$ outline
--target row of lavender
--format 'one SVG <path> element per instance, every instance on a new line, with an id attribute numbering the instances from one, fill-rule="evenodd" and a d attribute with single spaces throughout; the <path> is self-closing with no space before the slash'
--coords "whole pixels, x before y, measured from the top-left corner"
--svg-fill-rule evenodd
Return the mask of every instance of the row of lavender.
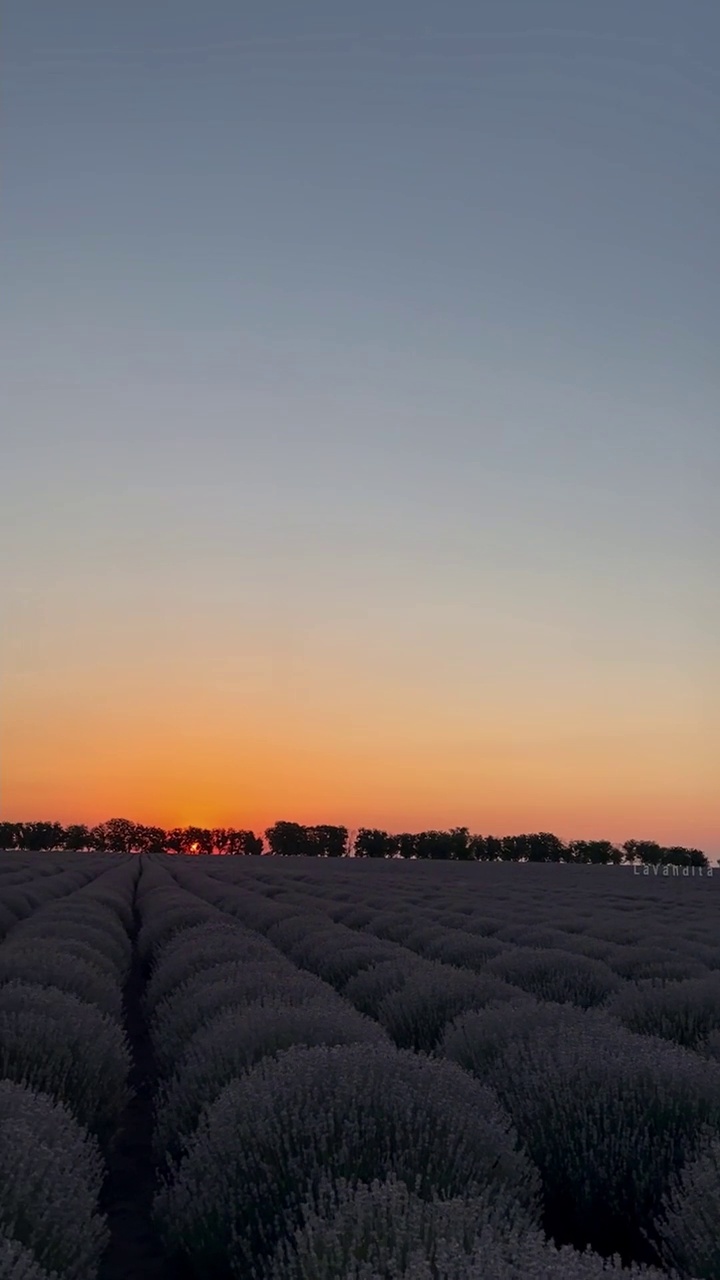
<path id="1" fill-rule="evenodd" d="M 328 982 L 291 962 L 262 932 L 237 922 L 248 896 L 218 886 L 197 868 L 154 859 L 144 865 L 137 897 L 143 923 L 138 941 L 148 975 L 145 1003 L 161 1077 L 156 1104 L 155 1145 L 163 1182 L 154 1207 L 165 1244 L 180 1273 L 200 1277 L 255 1277 L 259 1280 L 370 1280 L 390 1274 L 412 1280 L 445 1280 L 598 1277 L 606 1273 L 602 1258 L 549 1245 L 541 1228 L 542 1182 L 495 1092 L 457 1064 L 398 1047 L 383 1027 L 357 1010 Z M 366 963 L 404 951 L 366 941 Z"/>
<path id="2" fill-rule="evenodd" d="M 498 880 L 482 912 L 437 884 L 367 873 L 333 881 L 303 867 L 255 865 L 231 876 L 216 860 L 147 859 L 83 863 L 85 883 L 44 861 L 43 893 L 22 867 L 0 879 L 0 906 L 13 903 L 0 954 L 1 1075 L 10 1100 L 1 1119 L 10 1168 L 21 1173 L 0 1195 L 0 1220 L 6 1252 L 0 1271 L 9 1280 L 95 1280 L 108 1233 L 96 1209 L 104 1165 L 127 1094 L 128 1052 L 122 1029 L 122 986 L 131 960 L 134 904 L 141 924 L 137 945 L 147 981 L 143 998 L 161 1078 L 155 1101 L 154 1148 L 162 1176 L 154 1216 L 178 1274 L 270 1280 L 373 1280 L 390 1274 L 410 1280 L 548 1280 L 605 1274 L 599 1255 L 557 1249 L 545 1238 L 641 1258 L 643 1246 L 685 1277 L 718 1277 L 717 1238 L 705 1210 L 718 1202 L 710 1138 L 720 1123 L 717 1068 L 706 1056 L 636 1035 L 618 1019 L 629 959 L 612 938 L 595 938 L 554 903 L 554 956 L 512 921 L 532 903 Z M 706 975 L 717 957 L 697 911 L 684 927 Z M 699 975 L 673 973 L 642 992 L 678 990 Z M 540 979 L 522 967 L 496 968 L 529 953 L 546 961 Z M 444 934 L 454 960 L 432 957 Z M 673 1178 L 685 1166 L 686 1180 L 672 1203 Z M 581 950 L 608 947 L 604 957 Z"/>
<path id="3" fill-rule="evenodd" d="M 87 859 L 64 856 L 61 860 L 13 860 L 0 870 L 0 1274 L 6 1280 L 95 1280 L 110 1233 L 98 1206 L 119 1115 L 128 1100 L 129 1049 L 123 1028 L 122 992 L 131 958 L 131 900 L 138 869 L 128 858 Z"/>
<path id="4" fill-rule="evenodd" d="M 297 964 L 323 979 L 382 1025 L 395 1044 L 449 1058 L 494 1087 L 542 1176 L 543 1226 L 556 1240 L 679 1267 L 681 1275 L 720 1276 L 719 1164 L 720 1068 L 716 1062 L 720 1021 L 720 965 L 714 900 L 700 894 L 667 896 L 612 889 L 601 872 L 577 872 L 574 886 L 565 870 L 537 869 L 535 884 L 521 869 L 483 869 L 488 901 L 478 910 L 468 899 L 469 880 L 462 878 L 438 901 L 438 879 L 418 870 L 413 884 L 376 870 L 267 867 L 227 868 L 209 860 L 202 862 L 215 886 L 204 895 L 263 935 Z M 197 864 L 172 861 L 173 874 L 200 892 Z M 412 953 L 411 944 L 447 955 L 446 943 L 454 956 L 451 964 Z M 388 912 L 393 885 L 408 895 Z M 645 928 L 656 934 L 646 946 L 638 945 Z M 535 926 L 517 923 L 525 909 Z M 354 918 L 355 929 L 331 917 Z"/>
<path id="5" fill-rule="evenodd" d="M 303 965 L 313 967 L 310 921 L 319 928 L 318 973 L 332 982 L 338 965 L 340 981 L 347 947 L 357 956 L 357 967 L 366 970 L 361 953 L 370 937 L 389 944 L 386 967 L 376 965 L 353 985 L 350 995 L 376 1003 L 395 988 L 398 998 L 384 1009 L 409 1017 L 408 990 L 402 963 L 409 951 L 444 967 L 411 966 L 420 979 L 417 993 L 429 1025 L 418 1024 L 410 1034 L 413 1048 L 431 1050 L 444 1023 L 462 1007 L 464 985 L 471 994 L 477 986 L 468 982 L 469 972 L 503 980 L 539 999 L 608 1008 L 630 1030 L 663 1037 L 720 1061 L 720 942 L 717 931 L 717 899 L 704 889 L 627 884 L 623 890 L 592 869 L 575 869 L 486 867 L 437 875 L 428 868 L 414 868 L 415 885 L 404 872 L 381 867 L 316 869 L 312 862 L 299 869 L 255 862 L 253 869 L 226 866 L 208 858 L 201 865 L 218 882 L 244 888 L 254 903 L 256 927 L 271 929 L 269 936 Z M 325 946 L 327 916 L 335 923 L 333 949 Z M 486 907 L 478 899 L 478 892 L 491 894 Z"/>

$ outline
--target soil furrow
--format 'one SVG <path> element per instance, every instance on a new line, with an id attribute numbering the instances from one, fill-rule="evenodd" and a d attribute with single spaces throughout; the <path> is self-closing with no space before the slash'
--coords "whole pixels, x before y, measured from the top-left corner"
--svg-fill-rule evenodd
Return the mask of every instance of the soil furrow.
<path id="1" fill-rule="evenodd" d="M 151 1144 L 153 1116 L 152 1108 L 156 1079 L 154 1056 L 141 1002 L 144 986 L 144 977 L 136 946 L 139 923 L 138 911 L 133 901 L 133 960 L 124 994 L 125 1024 L 133 1061 L 129 1082 L 134 1095 L 121 1116 L 116 1139 L 107 1156 L 108 1171 L 100 1201 L 100 1208 L 107 1215 L 111 1236 L 99 1273 L 98 1280 L 175 1280 L 176 1273 L 165 1259 L 160 1241 L 152 1221 L 152 1204 L 156 1186 L 156 1173 Z"/>

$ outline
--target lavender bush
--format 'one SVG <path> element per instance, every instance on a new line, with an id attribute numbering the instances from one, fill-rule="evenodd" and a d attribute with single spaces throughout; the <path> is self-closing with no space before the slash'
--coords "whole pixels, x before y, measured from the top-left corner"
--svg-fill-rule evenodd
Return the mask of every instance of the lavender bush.
<path id="1" fill-rule="evenodd" d="M 321 997 L 291 1006 L 280 998 L 269 996 L 245 1008 L 225 1009 L 210 1020 L 192 1037 L 176 1065 L 173 1076 L 160 1090 L 156 1103 L 154 1142 L 158 1159 L 177 1157 L 196 1126 L 203 1109 L 213 1102 L 231 1081 L 250 1069 L 263 1058 L 273 1056 L 295 1044 L 307 1046 L 323 1044 L 383 1043 L 388 1038 L 378 1025 L 337 999 Z"/>
<path id="2" fill-rule="evenodd" d="M 156 1198 L 156 1220 L 169 1253 L 189 1259 L 194 1276 L 246 1276 L 259 1259 L 270 1256 L 284 1236 L 300 1224 L 302 1202 L 319 1183 L 321 1175 L 367 1182 L 394 1174 L 424 1199 L 487 1193 L 490 1200 L 511 1193 L 532 1216 L 538 1213 L 539 1182 L 537 1173 L 518 1145 L 517 1137 L 495 1094 L 456 1066 L 384 1046 L 356 1045 L 337 1047 L 292 1048 L 260 1064 L 228 1086 L 202 1116 L 185 1154 Z"/>
<path id="3" fill-rule="evenodd" d="M 676 1269 L 684 1280 L 720 1280 L 720 1136 L 709 1129 L 694 1158 L 674 1176 L 654 1226 L 653 1238 L 659 1241 L 659 1255 L 667 1267 Z"/>
<path id="4" fill-rule="evenodd" d="M 312 914 L 297 908 L 292 914 L 268 927 L 265 932 L 266 939 L 283 952 L 300 942 L 304 942 L 310 937 L 317 937 L 318 929 L 327 931 L 333 927 L 316 912 Z"/>
<path id="5" fill-rule="evenodd" d="M 493 1199 L 486 1194 L 442 1200 L 436 1194 L 425 1200 L 411 1190 L 406 1183 L 392 1175 L 384 1180 L 354 1184 L 344 1179 L 332 1180 L 324 1174 L 316 1191 L 305 1200 L 298 1214 L 301 1225 L 290 1239 L 282 1241 L 266 1272 L 272 1280 L 335 1280 L 339 1277 L 372 1276 L 403 1276 L 420 1260 L 433 1275 L 428 1263 L 435 1263 L 440 1243 L 451 1241 L 467 1255 L 483 1227 L 509 1240 L 518 1234 L 540 1235 L 533 1218 L 512 1195 L 500 1191 Z"/>
<path id="6" fill-rule="evenodd" d="M 676 982 L 695 977 L 701 977 L 708 972 L 702 962 L 695 958 L 677 953 L 669 953 L 667 949 L 654 945 L 643 946 L 637 945 L 617 946 L 606 962 L 620 977 L 637 981 L 643 979 L 651 979 L 664 982 Z"/>
<path id="7" fill-rule="evenodd" d="M 198 973 L 161 1001 L 156 1008 L 150 1027 L 159 1070 L 163 1073 L 170 1071 L 193 1035 L 211 1018 L 223 1010 L 239 1009 L 271 995 L 280 996 L 286 1004 L 302 1004 L 322 993 L 323 987 L 319 980 L 292 970 L 289 965 L 252 962 L 231 962 L 226 965 L 218 965 Z"/>
<path id="8" fill-rule="evenodd" d="M 244 893 L 240 901 L 236 890 L 226 891 L 224 895 L 217 891 L 213 894 L 212 901 L 217 903 L 224 902 L 226 909 L 234 911 L 245 926 L 265 934 L 273 925 L 285 920 L 297 917 L 297 908 L 287 907 L 275 903 L 250 889 Z"/>
<path id="9" fill-rule="evenodd" d="M 720 1063 L 720 1030 L 716 1030 L 709 1033 L 708 1036 L 697 1045 L 697 1050 L 702 1056 L 714 1061 Z"/>
<path id="10" fill-rule="evenodd" d="M 568 1247 L 558 1250 L 545 1238 L 516 1202 L 502 1197 L 492 1205 L 485 1197 L 423 1200 L 392 1176 L 383 1182 L 353 1186 L 342 1180 L 334 1184 L 323 1178 L 318 1195 L 307 1199 L 299 1215 L 303 1223 L 291 1241 L 282 1242 L 267 1272 L 267 1280 L 385 1280 L 388 1276 L 396 1280 L 602 1280 L 611 1273 L 626 1280 L 661 1278 L 661 1273 L 636 1266 L 621 1272 L 619 1258 L 610 1263 L 592 1251 L 581 1255 Z"/>
<path id="11" fill-rule="evenodd" d="M 489 961 L 485 969 L 485 974 L 496 976 L 538 998 L 555 1002 L 571 1002 L 583 1008 L 599 1005 L 622 984 L 620 980 L 603 961 L 554 949 L 540 950 L 530 947 L 519 947 Z"/>
<path id="12" fill-rule="evenodd" d="M 538 1035 L 549 1033 L 556 1037 L 571 1037 L 576 1033 L 581 1034 L 588 1021 L 585 1011 L 572 1004 L 537 1000 L 529 996 L 516 993 L 519 997 L 512 1002 L 462 1013 L 447 1024 L 437 1050 L 438 1054 L 458 1063 L 480 1079 L 495 1068 L 501 1071 L 503 1055 L 515 1043 L 532 1044 Z M 604 1012 L 599 1012 L 597 1016 L 610 1032 L 613 1026 Z"/>
<path id="13" fill-rule="evenodd" d="M 176 903 L 169 902 L 167 891 L 163 888 L 151 890 L 141 898 L 141 913 L 143 920 L 137 939 L 138 954 L 145 971 L 149 970 L 152 958 L 172 937 L 202 922 L 213 922 L 223 919 L 217 910 L 201 900 L 194 900 L 184 892 Z"/>
<path id="14" fill-rule="evenodd" d="M 475 935 L 483 937 L 497 937 L 502 927 L 502 919 L 498 917 L 482 914 L 478 914 L 474 908 L 472 908 L 467 923 L 464 927 L 467 931 Z M 498 937 L 499 942 L 503 940 Z"/>
<path id="15" fill-rule="evenodd" d="M 86 905 L 82 910 L 84 914 L 83 919 L 74 921 L 74 927 L 77 931 L 78 938 L 94 948 L 97 955 L 101 955 L 113 964 L 119 981 L 122 985 L 127 979 L 131 967 L 133 949 L 130 937 L 119 920 L 111 915 L 109 911 L 99 912 L 91 912 Z"/>
<path id="16" fill-rule="evenodd" d="M 487 962 L 506 950 L 502 943 L 490 938 L 475 937 L 460 930 L 445 928 L 436 938 L 429 941 L 421 950 L 423 955 L 438 961 L 477 971 L 483 971 Z"/>
<path id="17" fill-rule="evenodd" d="M 21 949 L 25 952 L 34 946 L 35 939 L 46 944 L 51 944 L 53 955 L 70 968 L 77 959 L 90 969 L 96 970 L 106 981 L 110 988 L 117 992 L 122 986 L 125 975 L 118 967 L 117 963 L 96 947 L 88 931 L 83 930 L 82 926 L 74 924 L 65 927 L 61 934 L 56 925 L 52 926 L 40 918 L 37 926 L 34 918 L 22 926 Z M 45 913 L 37 913 L 39 917 Z"/>
<path id="18" fill-rule="evenodd" d="M 0 901 L 5 912 L 11 914 L 15 923 L 29 916 L 35 908 L 20 887 L 12 886 L 3 886 L 0 896 Z"/>
<path id="19" fill-rule="evenodd" d="M 24 1247 L 0 1229 L 0 1280 L 61 1280 L 56 1272 L 49 1272 L 40 1266 L 32 1252 Z"/>
<path id="20" fill-rule="evenodd" d="M 434 1048 L 442 1034 L 446 1023 L 463 1010 L 482 1007 L 494 1001 L 504 1001 L 510 998 L 522 1000 L 522 995 L 497 977 L 480 975 L 429 961 L 412 973 L 400 989 L 390 992 L 379 1005 L 377 1017 L 399 1047 L 429 1052 Z"/>
<path id="21" fill-rule="evenodd" d="M 45 1271 L 57 1272 L 64 1280 L 96 1280 L 99 1263 L 109 1237 L 106 1222 L 98 1215 L 97 1206 L 104 1170 L 97 1145 L 64 1106 L 22 1084 L 0 1080 L 0 1226 L 5 1234 L 28 1251 Z"/>
<path id="22" fill-rule="evenodd" d="M 284 946 L 282 950 L 295 963 L 303 968 L 308 969 L 337 990 L 341 990 L 351 977 L 374 964 L 397 960 L 397 952 L 391 944 L 370 938 L 338 936 L 333 931 L 340 926 L 327 925 L 318 935 L 297 941 L 293 944 Z"/>
<path id="23" fill-rule="evenodd" d="M 657 1262 L 646 1242 L 671 1178 L 695 1152 L 703 1125 L 720 1126 L 720 1070 L 690 1052 L 662 1040 L 634 1035 L 602 1011 L 558 1010 L 547 1006 L 544 1011 L 524 1009 L 487 1010 L 465 1015 L 448 1028 L 441 1049 L 494 1087 L 510 1114 L 543 1178 L 544 1226 L 557 1242 L 583 1249 L 587 1244 L 605 1254 L 618 1252 L 628 1259 Z"/>
<path id="24" fill-rule="evenodd" d="M 53 938 L 59 937 L 61 932 L 67 937 L 93 948 L 96 960 L 110 961 L 120 982 L 124 981 L 130 966 L 132 947 L 129 936 L 118 916 L 105 907 L 98 906 L 93 902 L 70 902 L 45 907 L 42 912 L 23 923 L 22 930 L 16 936 L 24 938 L 34 936 L 47 937 L 49 932 Z"/>
<path id="25" fill-rule="evenodd" d="M 496 938 L 504 943 L 526 948 L 547 949 L 583 955 L 591 959 L 604 960 L 614 951 L 613 945 L 593 938 L 583 936 L 580 925 L 577 932 L 570 931 L 567 924 L 563 927 L 537 925 L 529 926 L 518 923 L 511 923 L 497 931 Z"/>
<path id="26" fill-rule="evenodd" d="M 10 931 L 18 922 L 18 917 L 2 902 L 2 893 L 0 890 L 0 940 L 5 938 Z"/>
<path id="27" fill-rule="evenodd" d="M 347 981 L 343 989 L 344 996 L 361 1011 L 377 1018 L 379 1008 L 386 996 L 404 986 L 413 973 L 417 973 L 419 961 L 408 952 L 406 958 L 380 962 L 357 973 Z"/>
<path id="28" fill-rule="evenodd" d="M 152 972 L 145 990 L 144 1005 L 147 1015 L 151 1016 L 161 1001 L 186 982 L 193 980 L 197 974 L 221 965 L 276 959 L 275 950 L 262 939 L 255 940 L 230 922 L 200 923 L 173 935 L 171 941 L 153 954 Z"/>
<path id="29" fill-rule="evenodd" d="M 391 941 L 399 945 L 405 946 L 409 935 L 417 925 L 417 916 L 405 910 L 381 910 L 375 912 L 372 922 L 367 927 L 366 932 L 373 936 Z"/>
<path id="30" fill-rule="evenodd" d="M 110 913 L 117 917 L 122 924 L 127 935 L 132 931 L 134 923 L 133 908 L 131 904 L 131 893 L 127 893 L 120 889 L 105 888 L 97 885 L 88 886 L 92 891 L 92 907 L 103 907 Z M 124 869 L 121 878 L 126 878 Z M 90 905 L 90 898 L 87 904 Z"/>
<path id="31" fill-rule="evenodd" d="M 29 938 L 25 941 L 12 935 L 0 948 L 0 984 L 16 981 L 33 983 L 58 989 L 71 994 L 90 1004 L 120 1024 L 123 1018 L 122 987 L 95 964 L 66 951 L 63 956 L 62 947 L 49 939 Z"/>
<path id="32" fill-rule="evenodd" d="M 339 923 L 343 923 L 348 927 L 359 931 L 368 926 L 372 926 L 376 913 L 370 908 L 352 903 L 345 905 L 333 905 L 330 912 L 333 919 Z"/>
<path id="33" fill-rule="evenodd" d="M 0 1076 L 9 1080 L 26 1083 L 66 1104 L 80 1122 L 104 1141 L 114 1129 L 120 1112 L 130 1097 L 127 1083 L 131 1057 L 125 1033 L 117 1023 L 94 1006 L 63 990 L 13 980 L 0 986 Z"/>
<path id="34" fill-rule="evenodd" d="M 720 972 L 703 977 L 684 980 L 665 985 L 640 988 L 632 986 L 622 991 L 609 1002 L 607 1007 L 624 1026 L 635 1032 L 662 1037 L 690 1048 L 696 1048 L 714 1032 L 720 1031 Z"/>

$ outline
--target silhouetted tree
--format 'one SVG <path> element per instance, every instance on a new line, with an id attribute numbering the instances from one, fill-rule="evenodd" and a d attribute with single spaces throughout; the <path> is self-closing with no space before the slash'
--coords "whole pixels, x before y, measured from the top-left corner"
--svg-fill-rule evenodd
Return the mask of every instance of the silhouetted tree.
<path id="1" fill-rule="evenodd" d="M 343 826 L 320 824 L 307 829 L 309 840 L 317 856 L 324 857 L 340 857 L 347 856 L 348 850 L 348 829 Z"/>
<path id="2" fill-rule="evenodd" d="M 91 830 L 90 837 L 94 848 L 99 851 L 121 854 L 128 854 L 137 851 L 137 824 L 125 818 L 113 818 L 97 825 Z"/>
<path id="3" fill-rule="evenodd" d="M 408 859 L 417 856 L 418 835 L 405 832 L 399 834 L 395 837 L 397 852 L 400 857 Z"/>
<path id="4" fill-rule="evenodd" d="M 625 842 L 622 846 L 624 856 L 622 860 L 628 863 L 639 861 L 649 865 L 660 865 L 662 861 L 662 848 L 658 843 L 651 841 L 642 841 L 631 839 Z"/>
<path id="5" fill-rule="evenodd" d="M 621 847 L 614 843 L 608 841 L 599 843 L 605 843 L 609 846 L 608 861 L 609 865 L 620 865 L 622 862 L 623 853 Z"/>
<path id="6" fill-rule="evenodd" d="M 560 863 L 566 855 L 566 845 L 556 836 L 548 831 L 538 833 L 525 833 L 515 836 L 503 837 L 501 843 L 503 860 L 516 861 L 526 861 L 536 863 Z"/>
<path id="7" fill-rule="evenodd" d="M 485 839 L 486 856 L 489 861 L 498 861 L 502 859 L 503 847 L 503 838 L 489 835 Z"/>
<path id="8" fill-rule="evenodd" d="M 468 846 L 470 856 L 472 860 L 481 861 L 488 861 L 486 847 L 486 838 L 479 834 L 473 834 L 469 837 Z"/>
<path id="9" fill-rule="evenodd" d="M 432 830 L 428 830 L 416 833 L 415 848 L 415 855 L 418 860 L 427 860 L 433 857 L 442 858 L 445 851 L 442 848 L 442 833 Z"/>
<path id="10" fill-rule="evenodd" d="M 517 835 L 515 836 L 505 836 L 501 838 L 501 860 L 506 861 L 522 861 L 527 859 L 529 855 L 529 850 L 528 837 L 524 835 Z"/>
<path id="11" fill-rule="evenodd" d="M 417 859 L 453 860 L 458 846 L 458 837 L 452 832 L 431 830 L 419 833 L 416 846 Z M 463 829 L 455 829 L 459 831 Z"/>
<path id="12" fill-rule="evenodd" d="M 163 828 L 155 826 L 138 824 L 135 829 L 133 840 L 133 851 L 142 854 L 163 853 L 166 849 L 166 833 Z"/>
<path id="13" fill-rule="evenodd" d="M 695 848 L 690 848 L 685 851 L 688 855 L 689 865 L 695 867 L 709 867 L 709 860 L 705 853 L 699 849 Z"/>
<path id="14" fill-rule="evenodd" d="M 646 864 L 704 868 L 711 866 L 703 850 L 678 846 L 663 846 L 653 841 L 628 840 L 620 847 L 607 840 L 572 840 L 566 845 L 554 834 L 545 832 L 499 837 L 470 834 L 467 827 L 455 827 L 447 831 L 432 830 L 416 833 L 390 834 L 383 830 L 363 827 L 354 832 L 352 843 L 346 826 L 323 824 L 308 826 L 281 820 L 264 831 L 271 855 L 296 856 L 345 857 L 353 850 L 355 857 L 381 858 L 394 857 L 448 860 L 556 862 L 567 861 L 578 864 L 613 864 L 639 862 Z M 263 853 L 263 838 L 243 829 L 186 827 L 169 829 L 135 823 L 125 818 L 114 818 L 90 828 L 83 824 L 62 825 L 56 822 L 0 822 L 0 849 L 43 852 L 55 849 L 117 853 L 157 853 L 166 851 L 187 854 L 208 854 L 259 855 Z"/>
<path id="15" fill-rule="evenodd" d="M 22 828 L 22 823 L 5 822 L 0 822 L 0 849 L 9 851 L 17 849 L 21 847 Z"/>
<path id="16" fill-rule="evenodd" d="M 90 828 L 84 824 L 71 824 L 65 829 L 63 841 L 63 849 L 70 851 L 85 851 L 91 848 Z"/>
<path id="17" fill-rule="evenodd" d="M 212 833 L 213 847 L 218 855 L 228 855 L 231 849 L 233 829 L 229 828 L 213 828 Z"/>
<path id="18" fill-rule="evenodd" d="M 29 851 L 48 851 L 54 849 L 62 848 L 64 837 L 64 828 L 59 822 L 38 821 L 21 824 L 21 847 Z"/>
<path id="19" fill-rule="evenodd" d="M 386 858 L 392 856 L 392 845 L 391 838 L 386 831 L 376 829 L 360 828 L 356 835 L 353 849 L 355 857 L 370 858 Z"/>
<path id="20" fill-rule="evenodd" d="M 566 846 L 562 840 L 552 833 L 546 832 L 532 833 L 527 837 L 528 845 L 528 860 L 533 862 L 554 863 L 560 863 L 566 857 Z"/>
<path id="21" fill-rule="evenodd" d="M 213 832 L 209 829 L 189 826 L 182 829 L 182 847 L 181 852 L 185 854 L 206 855 L 212 854 L 213 848 Z"/>
<path id="22" fill-rule="evenodd" d="M 702 867 L 710 865 L 706 855 L 699 850 L 678 846 L 662 847 L 661 854 L 661 861 L 663 865 L 675 865 L 683 867 L 696 866 Z"/>
<path id="23" fill-rule="evenodd" d="M 165 847 L 169 852 L 187 855 L 211 854 L 213 850 L 213 833 L 210 829 L 188 826 L 183 828 L 175 827 L 164 833 Z"/>
<path id="24" fill-rule="evenodd" d="M 502 850 L 502 841 L 496 837 L 474 834 L 469 837 L 469 851 L 472 859 L 479 861 L 499 861 Z"/>
<path id="25" fill-rule="evenodd" d="M 278 856 L 306 856 L 317 851 L 312 847 L 307 828 L 297 823 L 285 821 L 277 821 L 274 825 L 266 829 L 264 834 L 269 846 L 271 854 Z"/>
<path id="26" fill-rule="evenodd" d="M 618 864 L 622 859 L 622 850 L 618 848 L 608 840 L 571 840 L 568 845 L 570 861 L 579 864 L 590 864 L 601 865 Z"/>
<path id="27" fill-rule="evenodd" d="M 258 836 L 251 830 L 240 830 L 234 833 L 237 838 L 238 847 L 234 847 L 231 852 L 237 854 L 243 854 L 247 856 L 259 856 L 263 854 L 264 844 L 262 837 Z"/>
<path id="28" fill-rule="evenodd" d="M 256 837 L 252 831 L 230 828 L 215 828 L 212 833 L 214 848 L 222 855 L 239 855 L 261 854 L 263 849 L 263 842 L 260 837 Z"/>
<path id="29" fill-rule="evenodd" d="M 451 856 L 454 860 L 463 861 L 472 860 L 474 855 L 472 850 L 470 834 L 468 827 L 455 827 L 450 830 L 450 838 Z"/>
<path id="30" fill-rule="evenodd" d="M 701 850 L 688 848 L 680 846 L 662 846 L 655 842 L 647 841 L 627 840 L 623 846 L 624 862 L 640 862 L 646 865 L 674 865 L 681 866 L 706 867 L 710 865 L 707 857 Z"/>

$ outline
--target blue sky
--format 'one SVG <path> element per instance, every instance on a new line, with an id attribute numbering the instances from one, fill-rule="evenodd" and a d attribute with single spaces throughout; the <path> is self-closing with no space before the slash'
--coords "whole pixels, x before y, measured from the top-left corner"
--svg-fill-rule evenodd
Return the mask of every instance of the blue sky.
<path id="1" fill-rule="evenodd" d="M 201 688 L 237 688 L 228 672 L 247 641 L 272 654 L 272 699 L 235 707 L 252 725 L 281 722 L 284 697 L 310 717 L 366 678 L 364 703 L 347 708 L 359 737 L 388 704 L 404 666 L 416 659 L 426 713 L 407 732 L 471 735 L 485 707 L 499 751 L 523 755 L 522 706 L 545 754 L 562 734 L 596 736 L 582 775 L 597 777 L 598 751 L 622 758 L 665 733 L 689 771 L 675 810 L 658 824 L 678 841 L 687 826 L 720 843 L 710 770 L 717 712 L 720 395 L 719 225 L 720 7 L 707 1 L 365 3 L 92 3 L 10 0 L 5 13 L 3 55 L 4 278 L 6 303 L 0 323 L 3 569 L 10 604 L 6 679 L 17 677 L 10 715 L 22 719 L 28 681 L 51 702 L 72 671 L 78 717 L 92 695 L 81 671 L 118 671 L 117 636 L 141 665 L 166 652 L 173 618 L 179 681 L 194 684 L 193 716 L 210 717 Z M 6 805 L 47 794 L 44 772 L 20 756 L 4 787 Z M 638 791 L 635 835 L 652 837 L 652 795 L 667 800 L 670 760 Z M 630 795 L 613 807 L 614 775 L 605 782 L 610 827 L 629 821 Z M 475 791 L 438 793 L 437 806 L 478 810 Z M 146 650 L 128 649 L 127 619 L 144 619 Z M 211 616 L 213 642 L 182 638 Z M 513 728 L 508 743 L 496 739 L 504 705 Z M 597 826 L 602 795 L 591 793 L 586 820 Z M 370 782 L 344 804 L 367 810 Z M 398 806 L 412 825 L 412 792 Z M 382 759 L 405 748 L 386 739 Z M 368 655 L 384 636 L 377 670 Z"/>

